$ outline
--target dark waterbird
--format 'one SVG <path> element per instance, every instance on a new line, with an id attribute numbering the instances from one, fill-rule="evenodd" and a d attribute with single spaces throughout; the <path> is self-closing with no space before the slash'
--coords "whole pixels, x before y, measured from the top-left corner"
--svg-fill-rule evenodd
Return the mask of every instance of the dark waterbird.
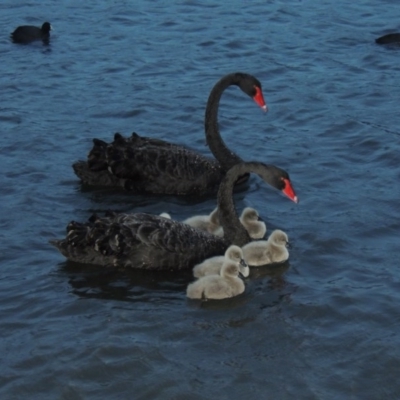
<path id="1" fill-rule="evenodd" d="M 375 42 L 378 44 L 400 44 L 400 33 L 389 33 L 391 34 L 387 34 L 376 39 Z"/>
<path id="2" fill-rule="evenodd" d="M 17 43 L 26 44 L 30 43 L 34 41 L 41 40 L 48 43 L 50 36 L 51 24 L 48 22 L 44 22 L 41 28 L 36 27 L 28 25 L 22 26 L 17 27 L 10 35 L 13 42 Z"/>
<path id="3" fill-rule="evenodd" d="M 218 207 L 219 219 L 225 233 L 222 238 L 194 228 L 186 224 L 159 216 L 144 213 L 122 214 L 110 212 L 104 217 L 92 216 L 87 222 L 83 223 L 72 221 L 67 225 L 67 234 L 64 239 L 50 241 L 66 258 L 76 262 L 106 266 L 127 267 L 160 270 L 166 270 L 191 268 L 196 264 L 207 258 L 223 254 L 231 244 L 242 246 L 251 241 L 249 234 L 240 221 L 236 212 L 232 194 L 234 185 L 239 176 L 253 172 L 258 174 L 264 181 L 279 190 L 296 203 L 297 197 L 292 186 L 287 172 L 277 167 L 257 162 L 238 163 L 228 171 L 222 181 L 218 193 Z"/>
<path id="4" fill-rule="evenodd" d="M 179 195 L 205 195 L 217 192 L 219 184 L 226 171 L 234 165 L 244 161 L 237 155 L 228 149 L 221 137 L 218 127 L 218 109 L 221 96 L 224 90 L 233 85 L 237 86 L 257 103 L 263 110 L 267 110 L 262 91 L 261 84 L 254 76 L 243 73 L 232 73 L 219 80 L 213 88 L 208 99 L 205 116 L 205 130 L 207 142 L 216 159 L 211 159 L 185 147 L 160 140 L 140 136 L 135 133 L 128 139 L 119 134 L 115 134 L 113 142 L 109 144 L 99 139 L 93 139 L 94 145 L 88 156 L 88 161 L 79 161 L 73 164 L 74 171 L 83 183 L 96 186 L 122 187 L 135 193 L 145 193 Z"/>

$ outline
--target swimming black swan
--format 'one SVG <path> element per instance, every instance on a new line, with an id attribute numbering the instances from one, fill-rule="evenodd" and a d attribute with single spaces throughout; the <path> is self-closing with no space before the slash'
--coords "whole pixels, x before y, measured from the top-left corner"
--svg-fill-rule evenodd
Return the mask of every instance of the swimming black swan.
<path id="1" fill-rule="evenodd" d="M 251 75 L 243 73 L 233 73 L 223 77 L 213 88 L 208 99 L 205 116 L 205 129 L 207 142 L 216 160 L 204 156 L 185 147 L 160 140 L 139 136 L 134 132 L 130 138 L 125 138 L 120 134 L 116 132 L 113 142 L 109 144 L 99 139 L 93 139 L 94 145 L 88 156 L 88 161 L 79 161 L 73 164 L 74 171 L 83 183 L 96 186 L 122 187 L 135 193 L 145 193 L 179 195 L 203 195 L 215 193 L 225 172 L 234 165 L 242 161 L 241 158 L 228 149 L 221 138 L 218 127 L 218 109 L 221 96 L 224 90 L 230 86 L 235 85 L 252 98 L 262 109 L 267 110 L 263 96 L 260 82 Z"/>
<path id="2" fill-rule="evenodd" d="M 234 297 L 244 292 L 245 288 L 243 280 L 239 278 L 239 268 L 236 262 L 226 259 L 223 264 L 219 274 L 209 275 L 204 276 L 192 283 L 188 285 L 186 293 L 188 298 L 195 299 L 214 299 L 219 300 Z"/>
<path id="3" fill-rule="evenodd" d="M 45 42 L 49 42 L 51 26 L 49 22 L 44 22 L 41 28 L 36 27 L 28 25 L 22 26 L 17 27 L 10 35 L 13 42 L 17 43 L 26 44 L 30 43 L 37 40 L 41 40 Z"/>
<path id="4" fill-rule="evenodd" d="M 242 248 L 244 257 L 249 266 L 259 266 L 286 261 L 290 257 L 287 248 L 289 241 L 287 234 L 280 230 L 274 230 L 266 241 L 264 240 L 255 241 L 247 244 Z"/>
<path id="5" fill-rule="evenodd" d="M 400 33 L 390 33 L 375 39 L 375 42 L 378 44 L 400 44 Z"/>
<path id="6" fill-rule="evenodd" d="M 241 223 L 236 212 L 232 194 L 234 185 L 238 177 L 248 173 L 255 172 L 266 182 L 281 191 L 292 200 L 297 202 L 297 197 L 291 184 L 289 176 L 285 171 L 277 167 L 256 162 L 237 164 L 228 171 L 222 181 L 218 193 L 218 209 L 219 217 L 225 233 L 223 239 L 177 221 L 155 215 L 142 213 L 128 214 L 121 214 L 111 213 L 102 218 L 94 215 L 85 223 L 72 222 L 68 224 L 66 238 L 61 240 L 54 240 L 50 242 L 66 257 L 71 260 L 82 263 L 151 269 L 177 269 L 190 268 L 207 258 L 218 255 L 223 255 L 229 245 L 234 244 L 241 247 L 252 240 Z"/>
<path id="7" fill-rule="evenodd" d="M 240 272 L 243 277 L 249 276 L 249 267 L 244 260 L 243 252 L 241 248 L 235 245 L 230 245 L 223 256 L 217 256 L 211 257 L 198 264 L 194 266 L 193 271 L 193 277 L 199 278 L 208 275 L 219 275 L 224 261 L 228 260 L 232 262 L 237 264 Z"/>

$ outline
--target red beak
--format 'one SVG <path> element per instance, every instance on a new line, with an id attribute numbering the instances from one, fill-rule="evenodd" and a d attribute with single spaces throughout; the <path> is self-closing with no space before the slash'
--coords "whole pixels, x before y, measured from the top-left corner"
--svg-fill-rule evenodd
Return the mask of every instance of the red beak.
<path id="1" fill-rule="evenodd" d="M 253 98 L 253 99 L 266 113 L 268 110 L 267 105 L 266 105 L 261 88 L 254 86 L 256 93 Z"/>
<path id="2" fill-rule="evenodd" d="M 283 193 L 293 201 L 296 203 L 298 203 L 298 199 L 289 179 L 283 179 L 285 186 L 282 190 Z"/>

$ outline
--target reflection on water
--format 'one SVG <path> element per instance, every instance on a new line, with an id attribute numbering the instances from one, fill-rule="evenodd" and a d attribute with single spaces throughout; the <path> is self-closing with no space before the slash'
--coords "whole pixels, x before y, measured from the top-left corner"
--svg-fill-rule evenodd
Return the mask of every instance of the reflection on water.
<path id="1" fill-rule="evenodd" d="M 101 268 L 94 266 L 67 261 L 61 264 L 58 269 L 67 279 L 71 287 L 71 293 L 83 298 L 90 298 L 109 299 L 121 301 L 147 301 L 155 296 L 161 297 L 166 293 L 170 298 L 175 293 L 180 297 L 185 296 L 187 285 L 195 279 L 191 270 L 173 271 L 156 271 L 136 269 L 120 270 L 113 268 Z M 253 284 L 260 280 L 267 280 L 268 291 L 284 289 L 286 284 L 283 275 L 289 267 L 289 262 L 278 265 L 252 268 L 249 278 L 245 282 L 251 280 Z M 207 303 L 206 307 L 227 307 L 233 308 L 244 301 L 247 296 L 238 296 L 233 299 L 229 299 L 225 301 L 190 301 L 194 303 Z"/>

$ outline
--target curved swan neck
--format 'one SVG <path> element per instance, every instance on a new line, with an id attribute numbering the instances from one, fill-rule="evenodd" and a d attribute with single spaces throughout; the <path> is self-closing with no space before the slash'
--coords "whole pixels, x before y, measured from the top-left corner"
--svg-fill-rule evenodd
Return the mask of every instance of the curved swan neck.
<path id="1" fill-rule="evenodd" d="M 278 189 L 283 191 L 285 178 L 290 185 L 289 177 L 287 173 L 279 168 L 272 165 L 269 165 L 258 162 L 243 162 L 234 166 L 227 172 L 220 185 L 218 193 L 218 214 L 220 222 L 224 230 L 224 237 L 229 244 L 234 244 L 241 247 L 252 240 L 251 239 L 246 229 L 241 223 L 235 208 L 233 197 L 233 187 L 238 177 L 248 173 L 257 173 L 265 182 Z"/>
<path id="2" fill-rule="evenodd" d="M 247 231 L 241 223 L 235 208 L 235 205 L 233 199 L 233 188 L 237 178 L 245 172 L 245 173 L 249 172 L 249 168 L 245 168 L 247 164 L 240 163 L 231 168 L 226 174 L 220 185 L 218 193 L 218 216 L 220 223 L 224 230 L 224 239 L 226 239 L 229 244 L 234 244 L 240 247 L 249 242 L 251 239 Z"/>
<path id="3" fill-rule="evenodd" d="M 242 159 L 227 147 L 221 137 L 218 126 L 218 110 L 221 97 L 225 89 L 232 85 L 238 85 L 244 74 L 238 73 L 233 73 L 226 76 L 216 83 L 211 92 L 208 99 L 205 116 L 205 130 L 207 143 L 215 157 L 219 162 L 222 168 L 226 171 L 234 165 L 242 161 Z"/>

